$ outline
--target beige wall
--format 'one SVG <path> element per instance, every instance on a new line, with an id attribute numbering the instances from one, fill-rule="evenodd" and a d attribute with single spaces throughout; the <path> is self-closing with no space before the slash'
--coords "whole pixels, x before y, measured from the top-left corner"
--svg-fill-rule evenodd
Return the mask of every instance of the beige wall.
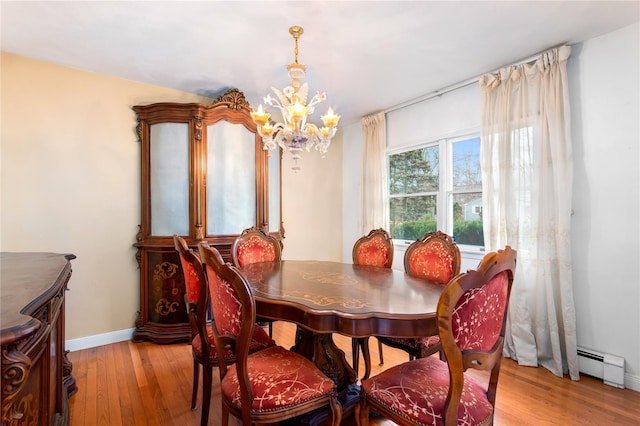
<path id="1" fill-rule="evenodd" d="M 133 245 L 140 220 L 140 148 L 135 131 L 136 121 L 132 106 L 157 102 L 207 102 L 211 100 L 196 95 L 96 74 L 26 58 L 3 52 L 1 59 L 1 191 L 0 251 L 40 251 L 74 253 L 73 273 L 68 294 L 66 339 L 75 339 L 133 328 L 139 306 L 139 275 Z M 283 165 L 283 211 L 286 233 L 284 257 L 340 260 L 341 240 L 341 151 L 340 140 L 325 160 L 316 159 L 316 153 L 303 156 L 303 170 L 296 174 L 290 171 L 290 161 L 287 156 Z"/>
<path id="2" fill-rule="evenodd" d="M 297 172 L 290 170 L 293 163 L 288 153 L 283 154 L 283 213 L 285 233 L 283 259 L 340 261 L 342 256 L 342 134 L 339 130 L 330 149 L 324 159 L 317 151 L 303 152 L 300 162 L 301 170 Z"/>

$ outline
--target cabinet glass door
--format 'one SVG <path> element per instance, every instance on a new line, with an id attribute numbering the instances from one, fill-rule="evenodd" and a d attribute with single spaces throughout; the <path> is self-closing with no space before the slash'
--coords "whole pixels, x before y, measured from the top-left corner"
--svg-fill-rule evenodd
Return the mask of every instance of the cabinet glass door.
<path id="1" fill-rule="evenodd" d="M 151 214 L 151 236 L 189 235 L 189 128 L 187 123 L 174 123 L 169 122 L 150 125 L 150 192 Z"/>
<path id="2" fill-rule="evenodd" d="M 243 126 L 221 121 L 215 124 L 207 126 L 207 167 L 206 188 L 207 210 L 207 235 L 225 235 L 240 234 L 243 229 L 256 225 L 256 156 L 255 135 Z"/>

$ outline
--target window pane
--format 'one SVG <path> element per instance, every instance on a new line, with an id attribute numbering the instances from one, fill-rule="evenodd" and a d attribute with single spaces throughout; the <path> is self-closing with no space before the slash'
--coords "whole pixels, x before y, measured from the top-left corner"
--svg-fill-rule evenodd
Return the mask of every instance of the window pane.
<path id="1" fill-rule="evenodd" d="M 389 156 L 389 170 L 390 194 L 394 195 L 403 194 L 413 194 L 417 193 L 438 191 L 439 180 L 438 169 L 439 160 L 438 155 L 439 150 L 437 146 L 432 146 Z"/>
<path id="2" fill-rule="evenodd" d="M 453 181 L 453 191 L 481 191 L 482 182 L 481 181 L 480 154 L 480 138 L 475 138 L 471 139 L 459 141 L 453 143 L 452 173 Z"/>
<path id="3" fill-rule="evenodd" d="M 423 236 L 426 232 L 434 232 L 437 228 L 437 220 L 436 195 L 428 196 L 404 197 L 395 197 L 390 199 L 390 225 L 391 237 L 395 239 L 416 240 Z"/>
<path id="4" fill-rule="evenodd" d="M 453 217 L 454 221 L 453 230 L 453 235 L 457 244 L 462 244 L 480 246 L 484 245 L 482 213 L 482 192 L 475 193 L 453 194 Z"/>

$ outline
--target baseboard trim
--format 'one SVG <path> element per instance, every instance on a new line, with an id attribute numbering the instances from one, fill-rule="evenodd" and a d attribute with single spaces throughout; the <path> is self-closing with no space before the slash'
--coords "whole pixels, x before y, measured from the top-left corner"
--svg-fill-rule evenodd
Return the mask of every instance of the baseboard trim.
<path id="1" fill-rule="evenodd" d="M 66 340 L 65 345 L 66 350 L 70 351 L 74 351 L 86 349 L 109 344 L 115 343 L 132 339 L 135 328 L 131 328 L 90 336 L 76 339 Z"/>
<path id="2" fill-rule="evenodd" d="M 639 392 L 640 392 L 640 376 L 631 374 L 629 373 L 625 373 L 625 387 L 632 390 Z"/>

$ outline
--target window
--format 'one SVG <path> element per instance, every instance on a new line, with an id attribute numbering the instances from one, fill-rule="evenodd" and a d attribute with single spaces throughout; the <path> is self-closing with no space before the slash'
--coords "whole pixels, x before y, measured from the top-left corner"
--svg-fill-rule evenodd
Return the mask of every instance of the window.
<path id="1" fill-rule="evenodd" d="M 390 192 L 390 229 L 392 238 L 413 241 L 428 233 L 439 229 L 451 234 L 462 248 L 479 250 L 484 244 L 482 217 L 482 187 L 480 163 L 480 137 L 469 137 L 445 139 L 405 151 L 388 154 Z"/>

